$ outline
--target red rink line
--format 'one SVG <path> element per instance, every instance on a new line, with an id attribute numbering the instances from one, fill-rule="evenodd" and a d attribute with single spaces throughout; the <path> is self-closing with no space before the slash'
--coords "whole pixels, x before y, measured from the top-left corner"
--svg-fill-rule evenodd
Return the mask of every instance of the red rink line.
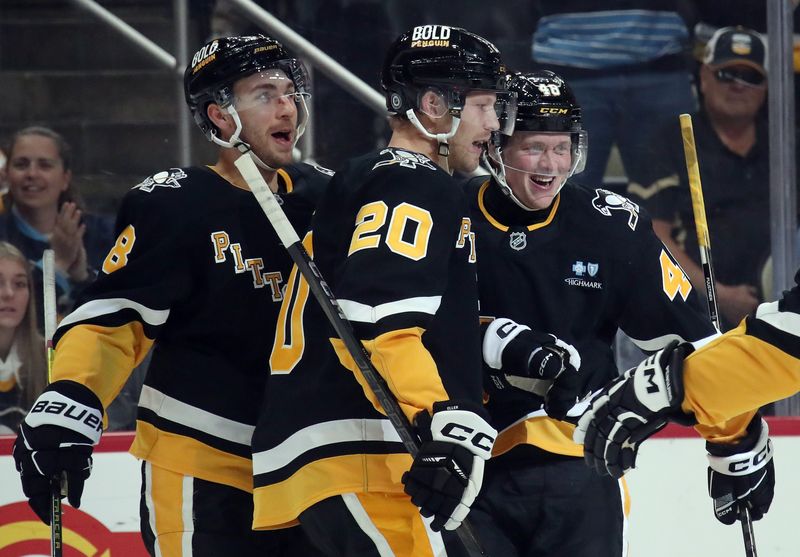
<path id="1" fill-rule="evenodd" d="M 101 438 L 100 444 L 95 448 L 95 452 L 126 452 L 130 447 L 134 436 L 133 432 L 110 432 L 104 434 Z M 800 436 L 800 417 L 767 417 L 771 436 Z M 691 438 L 699 436 L 693 428 L 680 426 L 675 424 L 670 424 L 653 437 L 660 438 Z M 0 435 L 0 456 L 10 456 L 15 437 L 11 435 Z"/>

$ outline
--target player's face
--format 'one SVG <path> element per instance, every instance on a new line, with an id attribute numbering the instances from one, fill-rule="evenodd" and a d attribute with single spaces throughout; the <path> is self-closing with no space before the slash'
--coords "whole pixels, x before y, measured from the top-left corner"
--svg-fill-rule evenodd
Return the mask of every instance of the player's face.
<path id="1" fill-rule="evenodd" d="M 746 65 L 736 65 L 725 68 L 728 72 L 723 72 L 723 79 L 718 78 L 716 71 L 705 65 L 701 67 L 701 89 L 706 107 L 712 116 L 734 119 L 753 119 L 765 101 L 767 89 L 765 80 L 759 85 L 748 83 L 740 79 L 730 79 L 727 77 L 741 74 L 745 77 L 754 72 L 758 76 L 758 71 Z"/>
<path id="2" fill-rule="evenodd" d="M 294 94 L 295 90 L 293 82 L 281 70 L 270 70 L 243 78 L 234 84 L 233 90 L 236 100 L 234 104 L 242 122 L 241 138 L 250 144 L 256 155 L 267 164 L 275 168 L 292 163 L 292 153 L 295 141 L 298 116 L 298 112 Z"/>
<path id="3" fill-rule="evenodd" d="M 528 207 L 536 210 L 548 208 L 569 175 L 572 162 L 571 139 L 567 133 L 516 132 L 512 136 L 503 152 L 503 159 L 507 183 L 518 200 Z"/>
<path id="4" fill-rule="evenodd" d="M 11 149 L 9 159 L 7 177 L 11 194 L 15 203 L 24 210 L 57 209 L 59 196 L 68 188 L 71 176 L 71 172 L 64 169 L 64 165 L 56 143 L 51 138 L 35 134 L 28 134 L 18 137 Z"/>
<path id="5" fill-rule="evenodd" d="M 483 148 L 490 138 L 491 132 L 499 129 L 499 123 L 495 109 L 496 93 L 482 92 L 468 93 L 462 110 L 460 123 L 455 135 L 450 142 L 450 154 L 448 159 L 451 169 L 466 173 L 472 173 L 478 166 Z"/>
<path id="6" fill-rule="evenodd" d="M 28 307 L 30 292 L 26 270 L 18 260 L 3 258 L 0 261 L 0 330 L 13 330 L 22 322 Z"/>

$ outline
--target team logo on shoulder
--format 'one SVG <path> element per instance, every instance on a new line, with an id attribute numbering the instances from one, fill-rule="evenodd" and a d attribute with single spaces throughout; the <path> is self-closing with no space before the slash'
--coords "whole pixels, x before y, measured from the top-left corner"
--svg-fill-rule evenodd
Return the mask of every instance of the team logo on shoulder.
<path id="1" fill-rule="evenodd" d="M 187 177 L 185 172 L 179 168 L 172 168 L 168 171 L 161 171 L 147 178 L 143 181 L 132 188 L 133 189 L 140 189 L 145 192 L 152 192 L 154 188 L 158 187 L 181 188 L 180 180 Z"/>
<path id="2" fill-rule="evenodd" d="M 525 232 L 511 232 L 509 236 L 509 244 L 512 249 L 519 251 L 523 250 L 527 245 L 527 238 Z"/>
<path id="3" fill-rule="evenodd" d="M 325 175 L 331 177 L 335 175 L 335 172 L 332 170 L 321 166 L 317 164 L 311 164 L 311 165 L 314 169 L 320 173 Z"/>
<path id="4" fill-rule="evenodd" d="M 385 149 L 380 152 L 380 155 L 388 154 L 390 158 L 380 161 L 373 166 L 372 170 L 384 166 L 398 164 L 402 167 L 413 169 L 419 167 L 433 170 L 437 169 L 430 159 L 421 154 L 395 149 Z"/>
<path id="5" fill-rule="evenodd" d="M 639 214 L 639 205 L 626 198 L 608 190 L 597 188 L 596 195 L 592 202 L 593 207 L 605 216 L 611 216 L 613 211 L 626 211 L 629 213 L 628 224 L 631 229 L 635 230 L 638 222 Z"/>

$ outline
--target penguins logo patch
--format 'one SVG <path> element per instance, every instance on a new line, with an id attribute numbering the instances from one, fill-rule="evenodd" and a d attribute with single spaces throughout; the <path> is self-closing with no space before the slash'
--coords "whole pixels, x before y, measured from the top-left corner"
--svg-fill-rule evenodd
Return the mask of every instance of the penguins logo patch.
<path id="1" fill-rule="evenodd" d="M 432 170 L 436 169 L 433 163 L 424 155 L 396 149 L 385 149 L 381 151 L 380 155 L 389 154 L 390 158 L 378 162 L 374 165 L 373 170 L 383 166 L 398 164 L 402 167 L 413 169 L 418 167 L 425 168 Z"/>
<path id="2" fill-rule="evenodd" d="M 132 188 L 135 189 L 140 189 L 145 192 L 152 192 L 157 187 L 181 188 L 180 180 L 187 177 L 185 172 L 179 168 L 172 168 L 168 171 L 161 171 L 147 178 L 137 185 Z"/>
<path id="3" fill-rule="evenodd" d="M 628 224 L 631 229 L 635 230 L 638 222 L 639 214 L 639 205 L 626 198 L 608 190 L 597 188 L 596 195 L 592 202 L 593 207 L 598 211 L 605 216 L 611 216 L 613 211 L 626 211 L 629 213 Z"/>

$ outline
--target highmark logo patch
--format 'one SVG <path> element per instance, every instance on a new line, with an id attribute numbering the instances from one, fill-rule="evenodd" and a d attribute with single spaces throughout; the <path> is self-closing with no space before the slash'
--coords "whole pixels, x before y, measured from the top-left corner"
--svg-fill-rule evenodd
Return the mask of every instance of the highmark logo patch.
<path id="1" fill-rule="evenodd" d="M 591 279 L 596 276 L 599 271 L 599 263 L 587 262 L 577 260 L 570 266 L 574 276 L 565 278 L 565 282 L 571 286 L 574 286 L 593 289 L 602 289 L 602 282 Z"/>

